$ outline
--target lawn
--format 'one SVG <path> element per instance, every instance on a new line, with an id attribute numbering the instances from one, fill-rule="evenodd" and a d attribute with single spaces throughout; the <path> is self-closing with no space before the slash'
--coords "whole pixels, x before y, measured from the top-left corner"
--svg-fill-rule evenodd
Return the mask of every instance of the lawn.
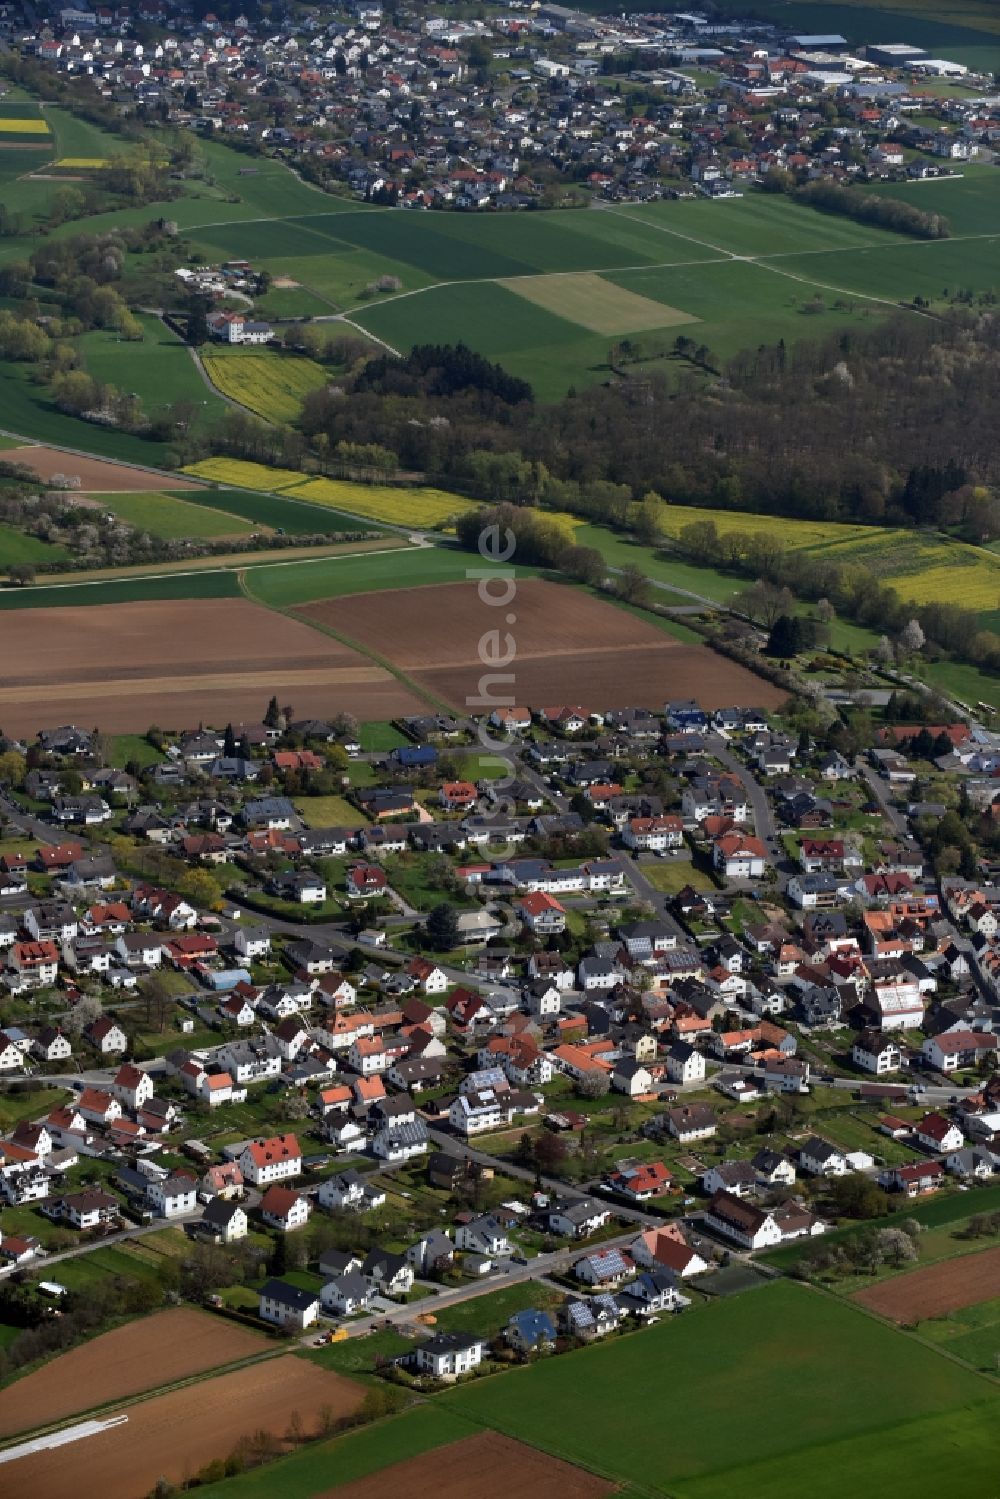
<path id="1" fill-rule="evenodd" d="M 102 509 L 112 512 L 129 524 L 162 539 L 199 539 L 249 535 L 253 529 L 251 522 L 202 503 L 189 504 L 184 499 L 167 494 L 138 493 L 133 495 L 102 494 L 97 501 Z"/>
<path id="2" fill-rule="evenodd" d="M 300 415 L 303 401 L 309 392 L 323 388 L 329 381 L 328 373 L 310 359 L 288 354 L 219 349 L 202 355 L 202 361 L 211 380 L 221 393 L 271 422 L 295 423 Z"/>
<path id="3" fill-rule="evenodd" d="M 407 745 L 412 742 L 390 723 L 383 721 L 365 721 L 358 726 L 358 741 L 363 752 L 387 752 Z"/>
<path id="4" fill-rule="evenodd" d="M 711 890 L 715 888 L 712 881 L 705 871 L 693 865 L 691 860 L 643 861 L 641 867 L 642 873 L 648 882 L 658 891 L 667 895 L 675 895 L 686 886 L 690 885 L 696 890 Z"/>
<path id="5" fill-rule="evenodd" d="M 42 1087 L 29 1091 L 0 1091 L 0 1131 L 9 1132 L 20 1120 L 44 1117 L 53 1109 L 66 1101 L 67 1089 L 56 1087 Z"/>
<path id="6" fill-rule="evenodd" d="M 436 1315 L 436 1332 L 461 1332 L 492 1338 L 498 1336 L 515 1313 L 531 1308 L 553 1312 L 563 1299 L 563 1294 L 551 1286 L 529 1282 L 504 1288 L 439 1311 Z"/>
<path id="7" fill-rule="evenodd" d="M 735 1483 L 750 1495 L 802 1493 L 802 1464 L 808 1460 L 810 1494 L 877 1493 L 869 1466 L 874 1452 L 884 1453 L 876 1473 L 891 1465 L 897 1493 L 977 1497 L 991 1487 L 992 1429 L 1000 1413 L 1000 1398 L 993 1386 L 843 1303 L 800 1285 L 777 1282 L 743 1295 L 718 1301 L 643 1332 L 449 1393 L 440 1402 L 449 1410 L 653 1494 L 707 1497 L 732 1493 Z M 942 1488 L 927 1484 L 929 1470 L 940 1479 L 939 1434 L 954 1419 L 965 1437 L 961 1467 Z M 754 1481 L 746 1479 L 747 1461 L 753 1462 Z"/>
<path id="8" fill-rule="evenodd" d="M 315 797 L 300 797 L 295 799 L 294 805 L 309 828 L 322 828 L 346 826 L 356 827 L 365 821 L 359 811 L 344 798 L 336 795 Z"/>
<path id="9" fill-rule="evenodd" d="M 144 735 L 127 734 L 115 736 L 112 742 L 111 764 L 122 769 L 127 763 L 134 762 L 143 768 L 159 763 L 163 757 L 148 741 Z"/>

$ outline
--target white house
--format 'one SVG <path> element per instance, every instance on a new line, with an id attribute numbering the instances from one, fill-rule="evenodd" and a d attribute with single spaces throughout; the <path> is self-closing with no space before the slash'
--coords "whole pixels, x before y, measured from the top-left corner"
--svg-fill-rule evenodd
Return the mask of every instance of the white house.
<path id="1" fill-rule="evenodd" d="M 151 1180 L 147 1189 L 147 1198 L 158 1214 L 165 1218 L 174 1218 L 195 1212 L 197 1204 L 197 1181 L 181 1173 L 175 1173 L 162 1180 Z"/>
<path id="2" fill-rule="evenodd" d="M 480 1364 L 487 1344 L 485 1339 L 457 1333 L 440 1333 L 415 1348 L 412 1355 L 412 1362 L 417 1371 L 428 1374 L 435 1378 L 453 1378 L 469 1372 Z"/>
<path id="3" fill-rule="evenodd" d="M 311 1292 L 305 1291 L 276 1279 L 269 1279 L 260 1292 L 259 1314 L 262 1319 L 281 1326 L 289 1326 L 302 1330 L 315 1321 L 319 1313 L 319 1299 Z"/>
<path id="4" fill-rule="evenodd" d="M 686 1042 L 676 1041 L 668 1051 L 665 1058 L 667 1074 L 670 1081 L 683 1084 L 699 1082 L 705 1078 L 706 1070 L 704 1055 Z"/>
<path id="5" fill-rule="evenodd" d="M 265 1186 L 302 1174 L 302 1157 L 298 1141 L 294 1134 L 287 1134 L 248 1142 L 238 1159 L 239 1166 L 245 1180 L 258 1187 Z"/>
<path id="6" fill-rule="evenodd" d="M 902 1053 L 900 1047 L 882 1032 L 874 1030 L 865 1030 L 855 1040 L 852 1047 L 852 1059 L 855 1065 L 879 1077 L 899 1070 L 902 1063 Z"/>

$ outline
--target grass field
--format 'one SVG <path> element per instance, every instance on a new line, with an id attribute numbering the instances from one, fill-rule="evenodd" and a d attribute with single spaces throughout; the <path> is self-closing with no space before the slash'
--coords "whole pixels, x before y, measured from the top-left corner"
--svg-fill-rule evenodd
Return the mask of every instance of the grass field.
<path id="1" fill-rule="evenodd" d="M 203 538 L 207 539 L 248 534 L 254 529 L 250 521 L 200 503 L 192 504 L 185 498 L 168 494 L 143 493 L 134 495 L 102 494 L 98 502 L 101 509 L 113 512 L 129 524 L 162 539 Z"/>
<path id="2" fill-rule="evenodd" d="M 40 564 L 67 559 L 70 554 L 64 547 L 50 543 L 16 530 L 6 525 L 0 524 L 0 570 L 19 564 Z"/>
<path id="3" fill-rule="evenodd" d="M 288 496 L 278 496 L 239 488 L 207 488 L 183 491 L 183 498 L 186 503 L 206 506 L 246 520 L 255 526 L 261 526 L 295 535 L 309 535 L 325 533 L 356 532 L 360 527 L 354 518 L 320 505 Z M 379 532 L 382 528 L 366 518 L 364 525 L 365 532 Z"/>
<path id="4" fill-rule="evenodd" d="M 84 584 L 0 589 L 0 610 L 50 607 L 95 606 L 106 604 L 159 599 L 219 598 L 238 597 L 240 592 L 236 571 L 206 571 L 169 576 L 128 578 Z"/>
<path id="5" fill-rule="evenodd" d="M 615 335 L 697 321 L 692 315 L 637 295 L 596 274 L 581 273 L 574 275 L 552 275 L 516 278 L 500 284 L 532 303 L 597 333 Z"/>
<path id="6" fill-rule="evenodd" d="M 709 1499 L 731 1493 L 736 1479 L 748 1494 L 789 1495 L 801 1492 L 802 1463 L 808 1461 L 810 1494 L 876 1493 L 878 1476 L 891 1471 L 906 1494 L 932 1496 L 931 1478 L 942 1478 L 941 1434 L 954 1421 L 964 1440 L 961 1468 L 944 1487 L 951 1495 L 973 1497 L 987 1478 L 992 1443 L 987 1434 L 1000 1413 L 1000 1396 L 994 1387 L 841 1303 L 801 1286 L 781 1281 L 748 1294 L 719 1301 L 646 1332 L 451 1393 L 441 1401 L 449 1410 L 649 1492 Z"/>
<path id="7" fill-rule="evenodd" d="M 96 379 L 139 395 L 148 414 L 182 402 L 195 408 L 194 428 L 218 423 L 225 409 L 223 400 L 205 387 L 187 347 L 159 318 L 142 313 L 139 317 L 145 335 L 141 342 L 122 342 L 115 333 L 102 330 L 86 333 L 77 342 L 88 370 Z"/>
<path id="8" fill-rule="evenodd" d="M 476 503 L 458 495 L 426 486 L 398 489 L 309 476 L 294 470 L 274 468 L 243 460 L 223 458 L 210 458 L 188 466 L 182 471 L 194 477 L 246 488 L 274 492 L 398 526 L 429 528 L 442 525 L 464 511 L 476 508 Z"/>
<path id="9" fill-rule="evenodd" d="M 266 420 L 281 423 L 295 423 L 300 413 L 303 400 L 310 391 L 321 388 L 328 383 L 327 373 L 314 361 L 300 356 L 238 350 L 220 351 L 202 354 L 202 361 L 212 382 L 222 394 L 246 407 Z"/>
<path id="10" fill-rule="evenodd" d="M 295 805 L 307 826 L 311 828 L 321 828 L 345 826 L 355 826 L 365 821 L 360 812 L 343 797 L 334 795 L 317 797 L 296 798 Z"/>
<path id="11" fill-rule="evenodd" d="M 245 585 L 248 595 L 271 606 L 282 607 L 383 589 L 413 587 L 464 580 L 471 565 L 469 555 L 456 549 L 435 546 L 392 553 L 325 559 L 292 567 L 270 566 L 252 567 L 246 572 Z M 518 569 L 518 575 L 528 575 L 533 569 Z"/>
<path id="12" fill-rule="evenodd" d="M 1000 68 L 1000 18 L 993 0 L 880 0 L 875 6 L 859 0 L 756 0 L 754 15 L 775 21 L 793 31 L 812 33 L 841 33 L 853 42 L 882 43 L 898 39 L 903 32 L 911 44 L 925 47 L 933 56 L 944 56 L 981 70 Z M 717 7 L 722 12 L 743 16 L 742 0 L 721 0 Z"/>

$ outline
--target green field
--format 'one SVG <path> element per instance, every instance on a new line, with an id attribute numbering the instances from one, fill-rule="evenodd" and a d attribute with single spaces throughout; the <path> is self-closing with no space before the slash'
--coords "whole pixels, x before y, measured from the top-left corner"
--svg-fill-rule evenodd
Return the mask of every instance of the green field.
<path id="1" fill-rule="evenodd" d="M 207 503 L 187 503 L 186 499 L 166 493 L 137 493 L 132 495 L 103 494 L 98 497 L 100 507 L 119 516 L 128 524 L 162 539 L 238 537 L 254 530 L 250 521 L 210 507 Z"/>
<path id="2" fill-rule="evenodd" d="M 143 313 L 139 318 L 146 334 L 141 342 L 122 342 L 114 331 L 98 330 L 84 334 L 78 341 L 88 371 L 98 380 L 139 396 L 148 415 L 179 403 L 186 403 L 196 408 L 195 428 L 217 424 L 225 409 L 222 399 L 203 382 L 186 345 L 158 318 Z"/>
<path id="3" fill-rule="evenodd" d="M 299 535 L 346 532 L 356 533 L 362 523 L 327 506 L 286 496 L 275 496 L 242 489 L 206 487 L 202 489 L 179 492 L 187 504 L 202 505 L 240 517 L 252 524 Z M 378 532 L 382 529 L 377 522 L 365 519 L 363 529 L 367 532 Z"/>
<path id="4" fill-rule="evenodd" d="M 1000 69 L 1000 20 L 994 0 L 882 0 L 874 5 L 860 0 L 754 0 L 753 15 L 774 21 L 793 32 L 816 33 L 841 33 L 854 43 L 884 43 L 902 39 L 927 49 L 931 55 L 949 58 L 981 70 Z M 717 10 L 740 17 L 747 15 L 745 0 L 717 0 Z M 588 2 L 584 9 L 596 8 Z"/>
<path id="5" fill-rule="evenodd" d="M 74 584 L 0 589 L 0 609 L 93 606 L 116 603 L 160 599 L 214 598 L 238 597 L 240 592 L 236 571 L 218 570 L 182 574 L 95 581 L 91 584 Z"/>
<path id="6" fill-rule="evenodd" d="M 285 607 L 321 599 L 377 590 L 419 586 L 464 580 L 470 566 L 469 555 L 456 549 L 433 547 L 390 553 L 324 559 L 291 567 L 278 565 L 252 567 L 246 572 L 245 587 L 250 597 L 274 607 Z"/>
<path id="7" fill-rule="evenodd" d="M 907 1495 L 907 1499 L 980 1499 L 995 1492 L 995 1433 L 1000 1401 L 995 1384 L 910 1337 L 831 1297 L 787 1281 L 696 1307 L 653 1328 L 460 1387 L 364 1431 L 305 1449 L 273 1465 L 205 1490 L 214 1499 L 280 1494 L 305 1499 L 484 1429 L 500 1431 L 599 1473 L 645 1499 L 728 1499 L 737 1489 L 757 1499 L 841 1498 L 845 1494 Z M 325 1366 L 338 1368 L 346 1348 L 349 1373 L 371 1368 L 377 1347 L 365 1339 L 312 1355 Z M 457 1311 L 455 1327 L 478 1329 L 474 1301 Z M 490 1312 L 491 1296 L 482 1305 L 485 1322 L 496 1323 Z"/>
<path id="8" fill-rule="evenodd" d="M 0 523 L 0 570 L 18 564 L 43 564 L 67 559 L 70 554 L 64 547 L 46 542 Z"/>
<path id="9" fill-rule="evenodd" d="M 732 1493 L 736 1484 L 753 1497 L 802 1493 L 803 1463 L 808 1464 L 808 1492 L 820 1496 L 878 1493 L 893 1473 L 898 1491 L 915 1496 L 973 1496 L 989 1490 L 993 1425 L 1000 1414 L 1000 1396 L 995 1387 L 843 1303 L 799 1285 L 780 1281 L 757 1291 L 713 1303 L 643 1333 L 447 1394 L 441 1404 L 474 1422 L 505 1432 L 647 1492 L 711 1499 Z M 942 1446 L 943 1433 L 953 1428 L 962 1435 L 961 1465 Z"/>

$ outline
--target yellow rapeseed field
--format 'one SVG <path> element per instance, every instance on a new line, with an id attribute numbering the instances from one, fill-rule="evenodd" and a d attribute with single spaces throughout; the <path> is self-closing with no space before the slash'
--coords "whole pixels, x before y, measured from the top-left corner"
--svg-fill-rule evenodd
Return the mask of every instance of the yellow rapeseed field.
<path id="1" fill-rule="evenodd" d="M 48 124 L 45 120 L 37 118 L 23 119 L 0 118 L 0 133 L 46 135 L 50 133 Z"/>
<path id="2" fill-rule="evenodd" d="M 222 394 L 238 402 L 266 420 L 290 423 L 298 419 L 305 395 L 328 384 L 327 373 L 312 360 L 296 355 L 235 351 L 204 353 L 202 360 L 209 377 Z"/>
<path id="3" fill-rule="evenodd" d="M 711 520 L 721 537 L 736 532 L 770 539 L 784 549 L 804 552 L 842 566 L 861 568 L 874 574 L 904 599 L 917 603 L 952 602 L 973 610 L 990 611 L 1000 608 L 1000 559 L 987 551 L 947 537 L 899 528 L 887 528 L 727 511 L 662 503 L 658 508 L 658 525 L 663 536 L 676 538 L 686 525 Z"/>
<path id="4" fill-rule="evenodd" d="M 270 467 L 243 460 L 223 458 L 211 458 L 189 466 L 183 471 L 193 476 L 240 488 L 272 491 L 391 524 L 416 528 L 439 528 L 460 513 L 477 508 L 476 503 L 462 496 L 426 486 L 403 489 L 309 476 L 297 471 Z"/>
<path id="5" fill-rule="evenodd" d="M 54 167 L 75 170 L 97 170 L 109 165 L 108 158 L 98 158 L 66 157 L 59 159 L 53 163 Z"/>

